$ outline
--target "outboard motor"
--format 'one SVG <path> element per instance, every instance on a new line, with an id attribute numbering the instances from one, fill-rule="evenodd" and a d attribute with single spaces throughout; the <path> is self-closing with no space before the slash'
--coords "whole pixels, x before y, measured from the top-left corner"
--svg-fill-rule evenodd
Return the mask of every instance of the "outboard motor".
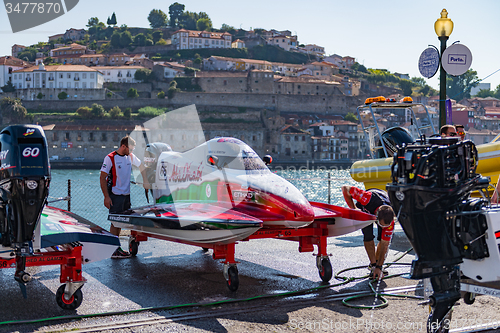
<path id="1" fill-rule="evenodd" d="M 407 129 L 402 127 L 397 126 L 393 127 L 387 129 L 381 134 L 383 146 L 384 145 L 388 155 L 388 157 L 392 157 L 397 151 L 397 146 L 402 146 L 404 143 L 407 144 L 415 142 L 415 140 Z M 384 158 L 386 157 L 382 148 L 378 152 L 378 158 Z"/>
<path id="2" fill-rule="evenodd" d="M 485 192 L 489 184 L 489 179 L 476 174 L 478 155 L 475 145 L 470 141 L 458 142 L 458 138 L 430 138 L 427 143 L 424 138 L 420 143 L 399 146 L 393 158 L 392 170 L 392 183 L 386 186 L 391 202 L 403 229 L 412 245 L 418 258 L 412 262 L 411 278 L 416 279 L 430 278 L 435 293 L 429 298 L 433 310 L 429 318 L 428 331 L 435 332 L 442 328 L 443 317 L 451 315 L 451 308 L 460 297 L 460 269 L 458 265 L 466 258 L 477 260 L 488 256 L 488 250 L 484 236 L 487 225 L 485 217 L 481 214 L 481 210 L 490 204 L 487 199 L 470 198 L 471 192 L 477 190 Z"/>
<path id="3" fill-rule="evenodd" d="M 33 254 L 32 240 L 43 208 L 47 199 L 50 180 L 50 170 L 46 139 L 43 129 L 36 125 L 14 125 L 4 128 L 0 133 L 0 243 L 5 247 L 10 247 L 14 249 L 16 256 L 16 271 L 15 278 L 21 283 L 29 281 L 29 275 L 24 272 L 26 261 L 26 255 Z"/>

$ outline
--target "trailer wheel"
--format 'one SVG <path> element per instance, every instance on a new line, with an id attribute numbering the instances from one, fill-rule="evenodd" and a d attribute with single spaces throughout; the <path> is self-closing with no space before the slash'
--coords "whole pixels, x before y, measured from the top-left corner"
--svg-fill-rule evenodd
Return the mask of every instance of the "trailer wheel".
<path id="1" fill-rule="evenodd" d="M 228 269 L 228 279 L 226 282 L 229 289 L 229 290 L 234 291 L 235 291 L 238 289 L 239 285 L 239 281 L 238 270 L 236 266 L 230 266 Z"/>
<path id="2" fill-rule="evenodd" d="M 56 301 L 57 303 L 62 309 L 67 310 L 73 310 L 77 308 L 81 305 L 83 299 L 83 295 L 81 289 L 79 289 L 72 295 L 70 299 L 66 299 L 64 296 L 65 285 L 61 285 L 58 289 L 56 293 Z"/>
<path id="3" fill-rule="evenodd" d="M 140 242 L 137 242 L 135 239 L 131 238 L 129 240 L 129 251 L 132 256 L 136 256 L 138 252 L 138 249 Z"/>
<path id="4" fill-rule="evenodd" d="M 466 292 L 463 297 L 465 304 L 472 305 L 475 301 L 475 294 L 470 292 Z"/>
<path id="5" fill-rule="evenodd" d="M 329 282 L 332 277 L 333 273 L 332 270 L 332 266 L 329 258 L 323 258 L 321 261 L 321 266 L 319 270 L 318 270 L 320 277 L 321 278 L 323 282 Z"/>

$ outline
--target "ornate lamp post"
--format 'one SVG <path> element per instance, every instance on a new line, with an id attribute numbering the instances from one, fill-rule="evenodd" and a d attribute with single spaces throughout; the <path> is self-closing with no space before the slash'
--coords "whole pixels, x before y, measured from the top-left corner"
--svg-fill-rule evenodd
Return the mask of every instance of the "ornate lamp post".
<path id="1" fill-rule="evenodd" d="M 441 13 L 441 17 L 436 21 L 434 26 L 437 36 L 441 43 L 440 56 L 442 57 L 443 53 L 446 48 L 446 43 L 453 30 L 453 21 L 448 18 L 448 12 L 444 8 Z M 443 67 L 442 63 L 443 59 L 441 59 L 440 72 L 440 112 L 439 111 L 440 119 L 440 126 L 446 125 L 446 108 L 445 104 L 446 96 L 446 73 Z"/>

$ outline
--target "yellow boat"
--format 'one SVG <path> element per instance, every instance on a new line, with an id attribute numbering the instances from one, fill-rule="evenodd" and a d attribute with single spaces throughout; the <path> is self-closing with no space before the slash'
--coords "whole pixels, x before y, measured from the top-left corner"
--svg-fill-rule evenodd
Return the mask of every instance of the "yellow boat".
<path id="1" fill-rule="evenodd" d="M 437 130 L 432 123 L 432 119 L 425 105 L 418 103 L 410 103 L 411 98 L 401 102 L 387 101 L 384 97 L 380 96 L 376 98 L 368 99 L 365 105 L 358 107 L 358 116 L 367 141 L 367 145 L 370 149 L 371 159 L 362 160 L 354 163 L 350 170 L 351 177 L 358 182 L 364 183 L 366 189 L 375 188 L 386 190 L 386 184 L 391 182 L 391 172 L 393 145 L 403 143 L 395 141 L 386 135 L 396 129 L 404 129 L 409 134 L 408 141 L 403 137 L 401 141 L 409 142 L 410 138 L 419 138 L 437 136 Z M 500 134 L 489 143 L 476 145 L 479 160 L 476 172 L 491 178 L 491 183 L 494 187 L 499 179 L 500 169 Z"/>

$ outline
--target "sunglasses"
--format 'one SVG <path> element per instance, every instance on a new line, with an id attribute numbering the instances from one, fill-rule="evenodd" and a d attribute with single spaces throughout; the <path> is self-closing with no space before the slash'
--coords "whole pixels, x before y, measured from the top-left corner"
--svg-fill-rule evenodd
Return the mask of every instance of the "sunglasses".
<path id="1" fill-rule="evenodd" d="M 448 133 L 448 136 L 454 137 L 452 136 L 457 136 L 457 133 L 453 132 L 452 133 Z"/>
<path id="2" fill-rule="evenodd" d="M 465 135 L 465 132 L 464 131 L 460 131 L 459 133 L 458 131 L 458 135 Z"/>

